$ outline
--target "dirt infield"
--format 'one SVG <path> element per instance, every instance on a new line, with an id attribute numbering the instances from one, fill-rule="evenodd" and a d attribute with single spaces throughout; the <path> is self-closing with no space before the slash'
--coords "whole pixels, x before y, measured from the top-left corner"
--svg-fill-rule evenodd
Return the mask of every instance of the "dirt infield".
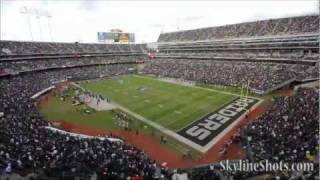
<path id="1" fill-rule="evenodd" d="M 286 90 L 281 90 L 277 93 L 279 93 L 279 95 L 284 96 L 293 96 L 294 94 L 294 90 L 288 89 Z"/>

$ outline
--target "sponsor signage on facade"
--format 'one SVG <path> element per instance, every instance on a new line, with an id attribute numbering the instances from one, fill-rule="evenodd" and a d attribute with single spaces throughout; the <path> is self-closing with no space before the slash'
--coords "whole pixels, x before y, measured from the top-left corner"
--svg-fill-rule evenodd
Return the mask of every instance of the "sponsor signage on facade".
<path id="1" fill-rule="evenodd" d="M 99 42 L 110 43 L 119 43 L 123 44 L 134 43 L 135 41 L 135 34 L 133 33 L 126 33 L 114 31 L 112 32 L 97 32 L 98 43 Z"/>

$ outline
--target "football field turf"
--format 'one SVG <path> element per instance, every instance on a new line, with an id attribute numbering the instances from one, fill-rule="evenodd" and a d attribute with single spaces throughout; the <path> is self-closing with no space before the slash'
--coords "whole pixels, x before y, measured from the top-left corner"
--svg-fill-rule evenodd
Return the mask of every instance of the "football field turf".
<path id="1" fill-rule="evenodd" d="M 202 88 L 196 88 L 162 81 L 152 77 L 136 75 L 127 75 L 123 76 L 118 76 L 110 79 L 87 82 L 82 82 L 80 86 L 97 94 L 99 94 L 110 99 L 120 105 L 142 116 L 147 119 L 156 123 L 166 128 L 176 132 L 185 127 L 189 124 L 199 119 L 203 116 L 217 109 L 235 99 L 238 96 L 234 95 Z"/>

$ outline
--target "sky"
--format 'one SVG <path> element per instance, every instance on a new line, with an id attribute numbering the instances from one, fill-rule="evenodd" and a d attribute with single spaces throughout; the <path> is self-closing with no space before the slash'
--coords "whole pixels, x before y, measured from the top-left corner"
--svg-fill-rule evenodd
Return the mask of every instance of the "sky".
<path id="1" fill-rule="evenodd" d="M 135 33 L 136 43 L 156 42 L 161 32 L 169 32 L 230 24 L 252 21 L 294 16 L 314 14 L 319 14 L 319 0 L 261 0 L 257 1 L 251 0 L 244 1 L 240 0 L 235 1 L 229 0 L 202 1 L 192 0 L 185 1 L 183 0 L 174 1 L 162 0 L 162 1 L 150 0 L 139 1 L 131 0 L 127 1 L 121 0 L 116 1 L 104 0 L 0 0 L 1 13 L 0 20 L 0 40 L 38 41 L 71 42 L 97 43 L 97 32 L 108 32 L 112 29 L 120 29 L 126 32 Z"/>

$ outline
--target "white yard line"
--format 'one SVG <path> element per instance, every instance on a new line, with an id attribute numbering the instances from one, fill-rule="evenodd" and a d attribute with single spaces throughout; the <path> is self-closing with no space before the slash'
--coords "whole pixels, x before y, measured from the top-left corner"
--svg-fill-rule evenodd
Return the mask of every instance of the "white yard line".
<path id="1" fill-rule="evenodd" d="M 181 114 L 181 112 L 176 110 L 174 112 L 177 114 Z"/>
<path id="2" fill-rule="evenodd" d="M 167 124 L 164 125 L 167 127 L 168 127 L 177 122 L 181 120 L 177 118 L 176 119 Z M 177 130 L 177 132 L 178 132 L 178 131 Z"/>
<path id="3" fill-rule="evenodd" d="M 231 95 L 236 96 L 241 96 L 238 94 L 236 94 L 228 92 L 221 91 L 213 89 L 203 87 L 195 86 L 188 86 L 183 84 L 179 84 L 167 81 L 164 81 L 158 78 L 153 78 L 145 76 L 137 75 L 131 75 L 139 78 L 149 79 L 156 80 L 168 83 L 179 85 L 191 88 L 195 88 L 204 90 L 208 91 L 217 92 L 223 94 Z M 259 98 L 251 96 L 247 96 L 247 97 L 259 100 L 261 100 L 261 98 Z"/>
<path id="4" fill-rule="evenodd" d="M 224 106 L 228 105 L 229 103 L 234 101 L 237 97 L 233 98 L 233 99 L 222 104 L 211 111 L 194 120 L 195 121 L 192 121 L 186 125 L 177 130 L 177 132 L 178 132 L 185 128 L 186 127 L 187 127 L 193 123 L 200 120 L 201 119 L 202 119 L 211 113 L 223 107 Z"/>
<path id="5" fill-rule="evenodd" d="M 175 132 L 164 127 L 156 123 L 151 120 L 147 119 L 140 115 L 114 102 L 112 102 L 116 107 L 132 116 L 141 121 L 156 129 L 169 136 L 176 139 L 181 142 L 195 149 L 196 150 L 198 150 L 203 153 L 207 151 L 201 146 L 180 135 Z"/>

